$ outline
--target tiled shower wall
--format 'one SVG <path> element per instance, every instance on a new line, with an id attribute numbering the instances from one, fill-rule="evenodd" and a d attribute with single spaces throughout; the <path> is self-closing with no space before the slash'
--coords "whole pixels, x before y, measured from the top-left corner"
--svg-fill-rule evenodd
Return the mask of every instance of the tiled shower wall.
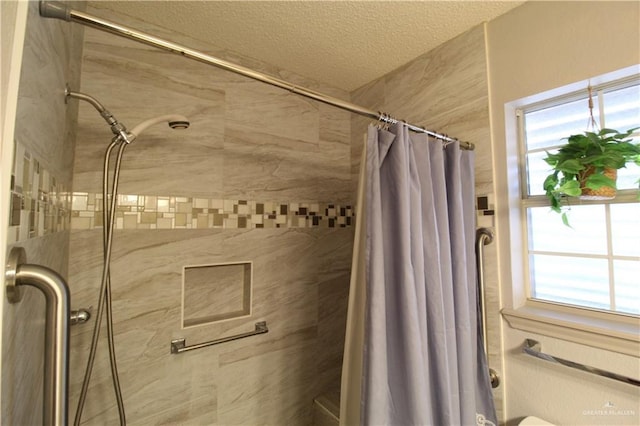
<path id="1" fill-rule="evenodd" d="M 12 194 L 10 222 L 0 226 L 9 226 L 7 243 L 10 248 L 19 246 L 25 249 L 27 263 L 41 265 L 54 269 L 63 276 L 67 276 L 69 241 L 69 219 L 66 202 L 67 194 L 71 187 L 77 108 L 64 102 L 65 83 L 78 84 L 80 76 L 80 61 L 82 50 L 82 27 L 74 27 L 59 21 L 41 19 L 38 13 L 38 2 L 29 2 L 26 32 L 18 98 L 12 178 L 10 185 Z M 42 424 L 42 411 L 34 408 L 42 406 L 42 377 L 45 307 L 43 293 L 33 288 L 25 288 L 22 302 L 9 305 L 5 296 L 3 300 L 2 414 L 0 423 L 10 425 Z M 82 10 L 82 5 L 79 1 L 75 6 Z"/>
<path id="2" fill-rule="evenodd" d="M 129 128 L 148 118 L 172 112 L 187 116 L 191 122 L 189 130 L 171 130 L 164 124 L 151 127 L 125 150 L 120 183 L 121 204 L 117 219 L 111 272 L 117 352 L 122 386 L 129 424 L 310 424 L 313 398 L 326 388 L 339 385 L 353 236 L 349 114 L 243 77 L 86 28 L 81 91 L 95 97 Z M 76 306 L 96 306 L 101 276 L 102 240 L 100 204 L 103 154 L 112 136 L 107 126 L 91 105 L 81 103 L 73 185 L 70 284 Z M 253 265 L 252 317 L 181 329 L 182 271 L 184 266 L 250 261 Z M 290 73 L 216 49 L 211 45 L 111 14 L 110 19 L 346 100 L 349 93 L 302 79 Z M 86 424 L 110 424 L 118 421 L 105 353 L 99 353 L 83 419 Z M 93 321 L 72 329 L 71 413 L 74 412 Z M 170 354 L 170 340 L 183 337 L 189 345 L 252 330 L 256 321 L 267 321 L 269 333 L 177 355 Z M 88 10 L 100 17 L 102 10 Z"/>
<path id="3" fill-rule="evenodd" d="M 491 228 L 493 224 L 492 165 L 485 38 L 485 26 L 481 25 L 428 52 L 389 74 L 368 84 L 352 93 L 352 102 L 379 111 L 383 111 L 414 124 L 438 131 L 475 144 L 475 184 L 477 199 L 477 225 Z M 484 248 L 485 258 L 485 283 L 487 296 L 489 364 L 500 373 L 502 364 L 499 310 L 499 292 L 497 274 L 495 243 Z M 354 115 L 352 119 L 352 184 L 356 185 L 361 150 L 368 120 Z M 498 419 L 502 417 L 503 391 L 501 387 L 494 390 Z"/>

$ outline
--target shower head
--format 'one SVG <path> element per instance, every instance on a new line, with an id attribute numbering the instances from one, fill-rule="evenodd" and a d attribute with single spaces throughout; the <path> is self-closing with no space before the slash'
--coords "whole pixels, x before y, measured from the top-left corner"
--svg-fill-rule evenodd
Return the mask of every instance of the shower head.
<path id="1" fill-rule="evenodd" d="M 189 120 L 185 117 L 181 115 L 173 114 L 168 115 L 164 115 L 149 119 L 135 126 L 130 133 L 132 134 L 134 139 L 140 135 L 143 131 L 152 126 L 159 123 L 167 122 L 169 126 L 173 129 L 184 129 L 189 128 L 190 124 Z"/>
<path id="2" fill-rule="evenodd" d="M 173 121 L 169 121 L 168 124 L 172 129 L 186 129 L 190 126 L 190 122 L 185 119 L 186 120 L 177 121 L 179 120 Z"/>

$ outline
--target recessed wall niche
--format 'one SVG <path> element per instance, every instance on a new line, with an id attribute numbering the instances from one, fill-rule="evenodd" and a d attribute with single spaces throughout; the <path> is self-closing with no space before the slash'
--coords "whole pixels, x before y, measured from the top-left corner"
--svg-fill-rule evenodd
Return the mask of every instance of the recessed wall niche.
<path id="1" fill-rule="evenodd" d="M 235 262 L 217 264 L 190 266 L 185 266 L 183 272 L 183 301 L 182 305 L 183 321 L 183 327 L 190 327 L 220 321 L 244 317 L 251 315 L 252 262 Z"/>

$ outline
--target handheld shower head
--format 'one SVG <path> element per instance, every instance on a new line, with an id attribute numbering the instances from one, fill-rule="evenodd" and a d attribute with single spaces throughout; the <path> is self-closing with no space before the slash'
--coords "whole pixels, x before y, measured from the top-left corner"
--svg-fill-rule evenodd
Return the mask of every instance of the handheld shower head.
<path id="1" fill-rule="evenodd" d="M 152 126 L 156 124 L 164 122 L 168 122 L 168 125 L 173 129 L 184 129 L 188 128 L 190 124 L 189 120 L 185 117 L 181 115 L 173 114 L 168 115 L 164 115 L 149 119 L 137 125 L 132 129 L 130 133 L 132 134 L 134 139 L 140 135 L 143 131 Z"/>
<path id="2" fill-rule="evenodd" d="M 162 122 L 167 122 L 172 129 L 185 129 L 189 127 L 190 123 L 188 119 L 182 115 L 174 114 L 164 115 L 149 119 L 135 126 L 131 132 L 128 132 L 124 125 L 118 122 L 113 116 L 101 103 L 91 96 L 82 93 L 70 91 L 67 86 L 65 93 L 66 98 L 75 98 L 90 103 L 100 114 L 110 126 L 112 131 L 120 141 L 126 142 L 128 144 L 138 137 L 141 133 L 149 127 Z"/>
<path id="3" fill-rule="evenodd" d="M 186 120 L 180 121 L 175 120 L 177 121 L 169 121 L 168 124 L 172 129 L 186 129 L 190 126 L 190 122 Z"/>

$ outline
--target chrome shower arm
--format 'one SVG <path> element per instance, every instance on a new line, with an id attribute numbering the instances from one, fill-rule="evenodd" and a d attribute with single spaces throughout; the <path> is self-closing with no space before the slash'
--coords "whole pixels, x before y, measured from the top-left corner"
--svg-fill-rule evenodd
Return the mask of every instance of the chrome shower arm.
<path id="1" fill-rule="evenodd" d="M 127 143 L 131 143 L 135 137 L 130 134 L 127 130 L 126 127 L 119 122 L 115 118 L 98 100 L 89 95 L 82 93 L 72 91 L 67 88 L 65 94 L 67 98 L 73 98 L 88 102 L 94 107 L 108 124 L 110 127 L 113 134 L 122 141 Z"/>

